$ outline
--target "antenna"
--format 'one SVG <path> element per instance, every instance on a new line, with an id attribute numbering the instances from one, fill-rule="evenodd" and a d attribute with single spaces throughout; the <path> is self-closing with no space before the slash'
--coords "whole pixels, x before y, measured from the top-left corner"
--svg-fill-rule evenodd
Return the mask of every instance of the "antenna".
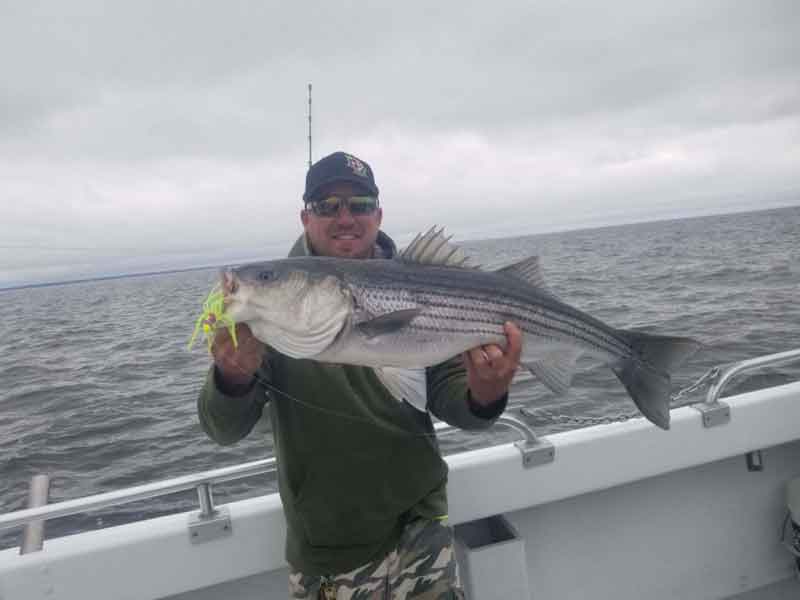
<path id="1" fill-rule="evenodd" d="M 308 85 L 308 153 L 308 166 L 310 170 L 312 163 L 312 85 L 310 82 Z"/>

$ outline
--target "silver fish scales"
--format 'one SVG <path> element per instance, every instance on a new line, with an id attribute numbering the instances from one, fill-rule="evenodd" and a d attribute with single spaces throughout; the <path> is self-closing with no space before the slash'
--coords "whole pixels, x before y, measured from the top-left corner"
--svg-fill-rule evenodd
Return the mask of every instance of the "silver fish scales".
<path id="1" fill-rule="evenodd" d="M 531 257 L 493 272 L 470 267 L 462 252 L 435 229 L 417 238 L 398 258 L 386 260 L 360 260 L 317 257 L 291 258 L 242 266 L 224 273 L 227 311 L 236 321 L 248 323 L 256 337 L 290 357 L 375 367 L 390 390 L 398 369 L 420 369 L 443 361 L 474 347 L 489 343 L 505 344 L 504 323 L 512 320 L 523 332 L 522 365 L 553 391 L 561 395 L 568 390 L 580 356 L 589 355 L 612 369 L 644 415 L 661 428 L 669 428 L 670 373 L 701 346 L 697 341 L 684 337 L 662 336 L 614 328 L 560 300 L 545 287 L 537 257 Z"/>

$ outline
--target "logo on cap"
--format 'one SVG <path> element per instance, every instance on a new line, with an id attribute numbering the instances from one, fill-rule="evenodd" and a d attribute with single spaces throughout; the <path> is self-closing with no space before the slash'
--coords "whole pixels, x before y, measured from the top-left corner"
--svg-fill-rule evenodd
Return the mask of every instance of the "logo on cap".
<path id="1" fill-rule="evenodd" d="M 353 173 L 361 177 L 368 177 L 367 166 L 357 158 L 349 154 L 345 154 L 346 166 L 351 169 Z"/>

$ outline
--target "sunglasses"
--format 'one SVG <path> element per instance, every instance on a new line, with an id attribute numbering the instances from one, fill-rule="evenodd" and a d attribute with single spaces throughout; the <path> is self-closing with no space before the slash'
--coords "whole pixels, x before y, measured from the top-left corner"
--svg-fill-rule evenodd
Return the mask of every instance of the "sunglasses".
<path id="1" fill-rule="evenodd" d="M 372 215 L 378 207 L 378 199 L 374 196 L 358 196 L 342 197 L 335 195 L 330 195 L 324 198 L 310 202 L 306 206 L 316 215 L 322 217 L 332 217 L 336 216 L 343 205 L 346 205 L 351 215 L 356 216 Z"/>

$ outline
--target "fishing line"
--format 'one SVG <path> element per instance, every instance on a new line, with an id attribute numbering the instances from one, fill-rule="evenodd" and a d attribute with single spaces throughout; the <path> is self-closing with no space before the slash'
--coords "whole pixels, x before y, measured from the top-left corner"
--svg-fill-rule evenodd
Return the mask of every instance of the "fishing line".
<path id="1" fill-rule="evenodd" d="M 348 414 L 332 409 L 325 408 L 310 402 L 304 401 L 280 389 L 259 377 L 257 373 L 252 375 L 256 381 L 269 390 L 275 392 L 300 405 L 310 409 L 318 411 L 324 414 L 348 420 L 369 424 L 384 431 L 388 430 L 390 432 L 401 437 L 418 438 L 438 438 L 437 433 L 426 433 L 416 434 L 407 432 L 390 425 L 381 425 L 370 419 L 356 415 Z M 234 361 L 234 366 L 240 370 L 243 374 L 249 375 L 244 369 Z"/>
<path id="2" fill-rule="evenodd" d="M 302 400 L 278 388 L 269 382 L 264 380 L 255 373 L 251 376 L 267 389 L 275 392 L 300 405 L 338 418 L 369 424 L 384 431 L 388 431 L 398 436 L 410 438 L 438 438 L 438 434 L 434 433 L 415 434 L 403 431 L 391 426 L 381 425 L 369 419 L 322 407 Z M 694 403 L 692 399 L 686 398 L 705 384 L 712 382 L 718 377 L 720 371 L 719 367 L 713 367 L 707 371 L 695 382 L 670 396 L 670 411 Z M 608 417 L 601 418 L 593 417 L 577 417 L 557 414 L 545 409 L 540 409 L 538 415 L 530 416 L 538 416 L 546 419 L 550 418 L 552 422 L 561 422 L 565 416 L 573 423 L 578 424 L 591 425 L 617 421 L 617 419 L 608 420 Z M 640 411 L 635 411 L 630 414 L 619 415 L 625 420 L 638 416 Z M 246 375 L 251 375 L 234 361 L 233 365 Z"/>
<path id="3" fill-rule="evenodd" d="M 203 310 L 197 320 L 192 337 L 188 345 L 189 350 L 202 330 L 208 346 L 209 353 L 213 355 L 213 340 L 215 329 L 222 326 L 229 330 L 235 349 L 238 345 L 236 338 L 236 322 L 226 314 L 224 303 L 224 295 L 219 286 L 215 286 L 209 294 L 203 305 Z M 338 418 L 361 423 L 367 423 L 379 429 L 407 438 L 438 438 L 435 432 L 418 434 L 410 433 L 390 424 L 380 424 L 368 418 L 322 407 L 313 403 L 304 401 L 280 389 L 259 377 L 257 373 L 248 373 L 234 358 L 231 363 L 244 375 L 252 377 L 266 389 L 281 395 L 301 406 Z M 718 374 L 719 370 L 715 368 L 708 371 L 694 383 L 669 397 L 669 411 L 692 402 L 688 399 L 681 404 L 682 398 L 697 390 L 708 381 L 713 381 Z M 483 345 L 480 349 L 485 360 L 489 358 Z M 573 419 L 582 423 L 587 419 Z M 546 414 L 553 415 L 548 411 L 542 411 Z M 563 415 L 558 415 L 557 422 Z M 607 418 L 600 420 L 604 423 Z"/>

